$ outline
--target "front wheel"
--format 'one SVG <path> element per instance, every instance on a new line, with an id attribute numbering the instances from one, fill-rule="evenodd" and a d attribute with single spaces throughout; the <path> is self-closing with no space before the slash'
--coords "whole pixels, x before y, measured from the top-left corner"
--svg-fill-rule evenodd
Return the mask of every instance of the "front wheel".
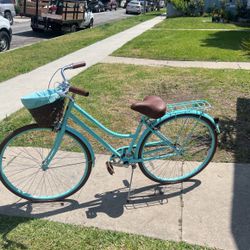
<path id="1" fill-rule="evenodd" d="M 0 31 L 0 52 L 5 51 L 7 51 L 10 47 L 10 39 L 11 41 L 10 37 L 6 31 Z"/>
<path id="2" fill-rule="evenodd" d="M 35 124 L 25 126 L 14 131 L 0 144 L 0 179 L 9 190 L 18 196 L 25 199 L 33 201 L 52 201 L 64 199 L 79 190 L 86 182 L 90 174 L 92 165 L 90 153 L 85 144 L 75 135 L 68 131 L 64 134 L 59 148 L 53 158 L 48 167 L 44 169 L 44 162 L 54 144 L 57 133 L 51 128 L 45 128 Z"/>
<path id="3" fill-rule="evenodd" d="M 176 183 L 184 181 L 194 176 L 206 167 L 213 157 L 217 146 L 217 133 L 211 122 L 207 119 L 201 116 L 190 114 L 185 114 L 181 115 L 177 115 L 169 118 L 160 123 L 156 128 L 155 133 L 149 132 L 145 137 L 140 146 L 138 158 L 143 160 L 139 164 L 140 168 L 145 175 L 152 180 L 163 184 L 172 183 Z"/>

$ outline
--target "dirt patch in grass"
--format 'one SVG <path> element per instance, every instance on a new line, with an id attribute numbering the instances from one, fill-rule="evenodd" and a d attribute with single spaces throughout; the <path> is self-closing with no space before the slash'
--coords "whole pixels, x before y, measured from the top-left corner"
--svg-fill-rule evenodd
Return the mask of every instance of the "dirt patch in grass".
<path id="1" fill-rule="evenodd" d="M 172 102 L 186 101 L 196 99 L 206 99 L 215 107 L 209 112 L 214 116 L 220 118 L 221 129 L 221 133 L 219 137 L 219 147 L 214 159 L 215 162 L 239 162 L 243 163 L 250 162 L 250 80 L 248 71 L 238 70 L 217 70 L 195 69 L 161 68 L 148 67 L 144 66 L 99 64 L 87 70 L 73 79 L 73 85 L 85 88 L 91 92 L 89 98 L 77 97 L 78 103 L 106 126 L 111 129 L 118 132 L 129 133 L 134 131 L 138 122 L 140 115 L 130 109 L 130 105 L 137 100 L 141 100 L 147 95 L 159 95 L 167 102 Z M 30 123 L 32 119 L 26 111 L 21 111 L 0 123 L 0 139 L 14 128 L 20 126 L 21 123 Z M 109 137 L 100 132 L 101 135 L 115 147 L 118 147 L 129 141 L 117 140 Z M 86 135 L 94 146 L 95 151 L 101 153 L 107 152 L 90 137 Z"/>

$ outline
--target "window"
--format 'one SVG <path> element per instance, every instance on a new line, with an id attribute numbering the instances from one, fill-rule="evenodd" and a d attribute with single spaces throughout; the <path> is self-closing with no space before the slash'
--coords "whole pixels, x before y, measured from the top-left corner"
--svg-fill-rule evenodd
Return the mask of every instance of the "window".
<path id="1" fill-rule="evenodd" d="M 0 0 L 0 3 L 3 4 L 12 4 L 13 3 L 12 0 Z"/>

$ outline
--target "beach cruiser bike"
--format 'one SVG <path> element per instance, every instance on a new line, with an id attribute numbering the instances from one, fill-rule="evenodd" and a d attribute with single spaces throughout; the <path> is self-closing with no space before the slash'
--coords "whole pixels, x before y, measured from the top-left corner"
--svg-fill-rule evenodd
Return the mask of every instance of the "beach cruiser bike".
<path id="1" fill-rule="evenodd" d="M 127 167 L 132 166 L 132 171 L 129 189 L 130 193 L 133 170 L 138 164 L 144 175 L 155 182 L 166 184 L 182 182 L 196 175 L 206 167 L 213 157 L 217 146 L 217 135 L 219 131 L 218 121 L 204 111 L 212 106 L 206 101 L 191 101 L 166 105 L 160 97 L 154 96 L 146 96 L 143 101 L 132 104 L 131 109 L 142 114 L 139 124 L 134 133 L 130 134 L 124 134 L 113 132 L 104 126 L 78 105 L 75 100 L 75 95 L 89 96 L 87 91 L 71 86 L 64 73 L 65 71 L 85 66 L 85 62 L 81 62 L 65 66 L 60 69 L 63 81 L 53 88 L 31 94 L 22 98 L 22 102 L 36 120 L 37 124 L 30 124 L 17 129 L 7 136 L 0 145 L 0 178 L 3 184 L 13 193 L 22 198 L 32 201 L 52 201 L 61 200 L 77 192 L 87 181 L 95 162 L 95 157 L 93 149 L 87 138 L 71 125 L 76 124 L 91 135 L 111 153 L 110 160 L 105 164 L 110 174 L 114 174 L 114 166 Z M 130 144 L 116 149 L 107 142 L 84 122 L 82 117 L 106 133 L 114 137 L 126 139 L 131 139 Z"/>

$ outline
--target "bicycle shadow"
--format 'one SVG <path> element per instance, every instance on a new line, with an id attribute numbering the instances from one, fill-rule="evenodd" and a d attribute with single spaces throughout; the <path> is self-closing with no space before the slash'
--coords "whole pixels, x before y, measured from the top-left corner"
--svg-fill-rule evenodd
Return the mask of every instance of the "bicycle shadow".
<path id="1" fill-rule="evenodd" d="M 25 201 L 26 202 L 18 202 L 8 205 L 0 206 L 0 214 L 12 215 L 25 217 L 40 218 L 47 218 L 65 213 L 82 209 L 86 209 L 86 218 L 91 219 L 96 218 L 101 212 L 112 218 L 117 218 L 123 215 L 125 209 L 128 210 L 139 209 L 153 206 L 162 205 L 168 203 L 168 200 L 175 197 L 183 195 L 197 188 L 202 183 L 198 180 L 194 179 L 185 182 L 191 185 L 186 184 L 187 186 L 183 189 L 181 184 L 175 185 L 164 185 L 156 184 L 143 187 L 133 190 L 131 201 L 127 203 L 128 190 L 127 185 L 127 180 L 124 180 L 125 187 L 120 188 L 112 191 L 94 195 L 95 199 L 86 202 L 80 203 L 76 200 L 72 199 L 66 199 L 61 201 L 37 203 Z"/>

